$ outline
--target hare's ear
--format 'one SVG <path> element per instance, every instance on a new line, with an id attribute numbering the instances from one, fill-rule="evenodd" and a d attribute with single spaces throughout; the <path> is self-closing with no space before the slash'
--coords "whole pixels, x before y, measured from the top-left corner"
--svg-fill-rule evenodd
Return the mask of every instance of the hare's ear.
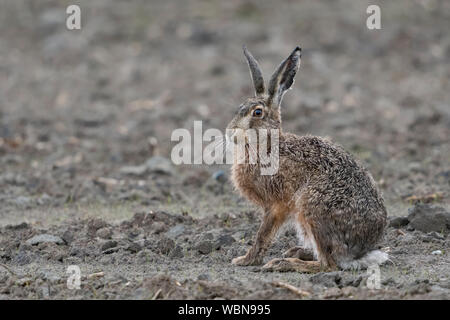
<path id="1" fill-rule="evenodd" d="M 283 61 L 274 73 L 271 78 L 269 82 L 269 86 L 268 91 L 270 104 L 276 107 L 280 105 L 283 96 L 286 91 L 291 87 L 294 82 L 294 78 L 298 70 L 300 65 L 301 55 L 301 48 L 297 46 L 287 59 Z"/>
<path id="2" fill-rule="evenodd" d="M 251 74 L 256 95 L 257 96 L 263 95 L 265 92 L 265 86 L 264 81 L 260 67 L 257 61 L 247 49 L 245 45 L 243 47 L 244 54 L 247 60 L 248 64 Z"/>

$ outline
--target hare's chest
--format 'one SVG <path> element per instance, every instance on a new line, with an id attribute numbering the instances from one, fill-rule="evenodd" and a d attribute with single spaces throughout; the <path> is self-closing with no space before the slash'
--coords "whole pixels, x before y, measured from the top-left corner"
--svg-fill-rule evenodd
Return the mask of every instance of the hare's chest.
<path id="1" fill-rule="evenodd" d="M 277 194 L 279 193 L 278 186 L 280 185 L 275 176 L 262 175 L 259 169 L 256 165 L 244 165 L 234 165 L 232 168 L 232 180 L 234 185 L 244 197 L 257 204 L 263 206 L 269 202 L 278 198 Z"/>

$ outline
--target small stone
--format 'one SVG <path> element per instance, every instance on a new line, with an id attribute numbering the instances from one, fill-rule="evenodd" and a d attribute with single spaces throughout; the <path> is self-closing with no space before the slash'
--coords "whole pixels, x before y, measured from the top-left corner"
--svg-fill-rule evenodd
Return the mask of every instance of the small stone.
<path id="1" fill-rule="evenodd" d="M 94 236 L 98 230 L 107 226 L 107 224 L 104 220 L 97 218 L 93 218 L 95 219 L 90 219 L 87 224 L 87 232 L 89 236 Z"/>
<path id="2" fill-rule="evenodd" d="M 445 279 L 440 279 L 439 282 L 439 286 L 450 290 L 450 280 L 448 280 L 444 278 Z"/>
<path id="3" fill-rule="evenodd" d="M 17 279 L 15 282 L 16 285 L 21 286 L 29 285 L 32 281 L 32 279 L 28 277 L 24 277 L 24 278 Z"/>
<path id="4" fill-rule="evenodd" d="M 344 284 L 347 287 L 358 287 L 361 283 L 363 279 L 362 275 L 357 277 L 351 277 L 351 278 L 346 280 Z"/>
<path id="5" fill-rule="evenodd" d="M 168 238 L 175 239 L 182 235 L 185 231 L 186 227 L 182 224 L 178 224 L 168 230 L 165 234 Z"/>
<path id="6" fill-rule="evenodd" d="M 73 241 L 75 237 L 73 232 L 69 230 L 67 230 L 63 233 L 62 238 L 65 242 L 69 244 Z"/>
<path id="7" fill-rule="evenodd" d="M 49 270 L 42 270 L 38 273 L 38 277 L 42 278 L 44 280 L 48 280 L 48 281 L 56 283 L 60 281 L 61 279 L 61 277 L 57 274 Z"/>
<path id="8" fill-rule="evenodd" d="M 440 250 L 436 250 L 430 253 L 433 255 L 441 255 L 444 253 Z"/>
<path id="9" fill-rule="evenodd" d="M 340 289 L 336 287 L 333 287 L 326 290 L 325 291 L 322 297 L 325 299 L 336 298 L 337 298 L 341 297 L 343 293 L 342 293 L 341 289 Z"/>
<path id="10" fill-rule="evenodd" d="M 25 222 L 22 222 L 22 223 L 15 225 L 8 225 L 7 224 L 6 229 L 13 230 L 17 230 L 26 229 L 30 227 L 30 225 Z"/>
<path id="11" fill-rule="evenodd" d="M 219 171 L 214 172 L 212 176 L 213 179 L 221 183 L 225 183 L 227 180 L 227 178 L 225 172 L 223 170 L 219 170 Z"/>
<path id="12" fill-rule="evenodd" d="M 119 251 L 120 248 L 118 247 L 113 247 L 115 248 L 111 248 L 103 251 L 102 253 L 105 254 L 111 254 L 115 252 Z"/>
<path id="13" fill-rule="evenodd" d="M 85 257 L 87 254 L 84 249 L 83 249 L 79 247 L 72 247 L 69 252 L 70 257 L 71 256 L 74 256 Z"/>
<path id="14" fill-rule="evenodd" d="M 113 233 L 111 229 L 109 228 L 105 227 L 97 230 L 96 235 L 98 237 L 102 239 L 110 239 Z"/>
<path id="15" fill-rule="evenodd" d="M 210 279 L 209 275 L 207 274 L 200 274 L 199 276 L 198 274 L 197 280 L 199 280 L 206 281 Z"/>
<path id="16" fill-rule="evenodd" d="M 145 165 L 142 165 L 138 166 L 125 166 L 121 168 L 120 168 L 119 172 L 126 175 L 130 175 L 139 176 L 143 175 L 147 172 L 147 168 Z"/>
<path id="17" fill-rule="evenodd" d="M 182 247 L 178 245 L 176 245 L 174 249 L 172 249 L 169 255 L 170 258 L 183 258 L 183 256 L 184 256 Z"/>
<path id="18" fill-rule="evenodd" d="M 427 236 L 440 240 L 445 240 L 445 236 L 442 234 L 434 231 L 429 233 L 428 232 Z"/>
<path id="19" fill-rule="evenodd" d="M 207 240 L 203 241 L 201 241 L 195 248 L 199 253 L 203 254 L 207 254 L 211 253 L 212 249 L 213 249 L 212 242 Z"/>
<path id="20" fill-rule="evenodd" d="M 31 245 L 37 245 L 41 243 L 48 243 L 63 244 L 65 243 L 64 240 L 57 236 L 52 235 L 48 234 L 40 234 L 42 235 L 38 235 L 31 238 L 26 241 L 26 244 Z"/>
<path id="21" fill-rule="evenodd" d="M 200 238 L 202 240 L 213 240 L 214 238 L 213 234 L 211 232 L 207 232 L 207 233 L 202 234 Z"/>
<path id="22" fill-rule="evenodd" d="M 40 205 L 46 205 L 50 204 L 50 203 L 52 199 L 49 195 L 44 193 L 44 194 L 40 196 L 37 200 L 37 203 Z"/>
<path id="23" fill-rule="evenodd" d="M 390 219 L 389 226 L 395 228 L 400 228 L 404 226 L 408 225 L 409 221 L 407 217 L 395 217 Z"/>
<path id="24" fill-rule="evenodd" d="M 13 200 L 13 203 L 20 207 L 24 208 L 28 208 L 31 206 L 32 202 L 32 198 L 23 196 L 19 196 Z"/>
<path id="25" fill-rule="evenodd" d="M 396 286 L 397 284 L 397 282 L 391 277 L 388 278 L 382 281 L 382 285 L 389 286 Z"/>
<path id="26" fill-rule="evenodd" d="M 441 207 L 427 204 L 417 204 L 408 210 L 409 214 L 407 219 L 410 221 L 410 225 L 415 229 L 424 232 L 432 232 L 432 231 L 445 233 L 446 234 L 450 232 L 450 213 Z"/>
<path id="27" fill-rule="evenodd" d="M 175 244 L 174 240 L 171 239 L 166 237 L 163 237 L 156 245 L 156 250 L 160 252 L 162 254 L 167 255 L 175 248 Z"/>
<path id="28" fill-rule="evenodd" d="M 355 292 L 355 288 L 352 286 L 346 286 L 341 289 L 342 295 L 348 297 L 352 296 Z"/>
<path id="29" fill-rule="evenodd" d="M 218 250 L 222 247 L 230 245 L 235 242 L 235 239 L 231 236 L 232 235 L 226 234 L 221 236 L 215 241 L 214 245 L 214 249 L 217 250 Z"/>
<path id="30" fill-rule="evenodd" d="M 33 259 L 31 255 L 25 252 L 19 251 L 19 253 L 15 256 L 13 260 L 15 264 L 20 265 L 18 266 L 23 266 L 31 263 Z"/>
<path id="31" fill-rule="evenodd" d="M 170 175 L 173 173 L 174 169 L 172 163 L 169 159 L 159 156 L 155 156 L 151 158 L 145 163 L 146 168 L 151 172 Z"/>
<path id="32" fill-rule="evenodd" d="M 117 247 L 118 244 L 117 241 L 111 240 L 110 241 L 106 241 L 101 247 L 101 251 L 105 251 L 109 249 Z"/>
<path id="33" fill-rule="evenodd" d="M 142 247 L 137 243 L 134 242 L 130 244 L 127 248 L 127 250 L 133 253 L 137 253 L 137 252 L 141 251 Z"/>
<path id="34" fill-rule="evenodd" d="M 159 234 L 165 231 L 166 231 L 166 224 L 162 222 L 158 221 L 157 221 L 152 224 L 153 233 L 155 234 Z"/>
<path id="35" fill-rule="evenodd" d="M 326 287 L 335 287 L 340 284 L 342 279 L 340 273 L 338 272 L 321 272 L 314 275 L 309 278 L 309 281 L 314 284 L 318 284 L 322 285 Z"/>

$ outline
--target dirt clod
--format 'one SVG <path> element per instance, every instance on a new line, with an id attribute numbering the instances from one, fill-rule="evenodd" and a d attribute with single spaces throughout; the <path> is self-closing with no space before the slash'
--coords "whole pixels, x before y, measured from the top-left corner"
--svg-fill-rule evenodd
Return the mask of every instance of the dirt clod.
<path id="1" fill-rule="evenodd" d="M 68 31 L 63 24 L 68 1 L 11 1 L 2 1 L 0 13 L 0 216 L 0 299 L 450 299 L 450 243 L 448 217 L 450 207 L 449 160 L 450 112 L 450 86 L 448 70 L 450 38 L 447 0 L 419 1 L 382 1 L 382 30 L 367 30 L 363 17 L 368 5 L 365 1 L 298 1 L 241 0 L 229 1 L 177 0 L 127 1 L 125 8 L 119 1 L 82 1 L 82 31 Z M 241 48 L 244 43 L 257 59 L 268 77 L 294 47 L 300 44 L 305 52 L 296 82 L 282 100 L 281 114 L 284 132 L 326 136 L 351 153 L 371 172 L 384 198 L 390 222 L 378 247 L 387 248 L 391 262 L 379 267 L 381 289 L 367 288 L 367 270 L 328 272 L 314 275 L 290 272 L 263 273 L 260 266 L 241 267 L 230 264 L 233 258 L 244 255 L 253 243 L 261 220 L 261 212 L 233 189 L 229 164 L 173 164 L 172 153 L 175 144 L 171 137 L 177 128 L 191 133 L 191 145 L 222 147 L 227 141 L 196 139 L 193 121 L 202 120 L 202 137 L 211 128 L 222 133 L 244 99 L 255 95 Z M 286 225 L 263 257 L 265 262 L 282 257 L 282 253 L 299 244 L 295 230 Z M 82 281 L 80 290 L 67 289 L 70 268 L 79 268 Z M 26 242 L 39 235 L 50 235 L 49 241 Z"/>
<path id="2" fill-rule="evenodd" d="M 48 234 L 43 234 L 32 237 L 25 242 L 29 245 L 37 245 L 43 243 L 47 243 L 64 244 L 64 240 L 57 236 L 52 235 Z"/>
<path id="3" fill-rule="evenodd" d="M 448 234 L 450 231 L 450 212 L 446 210 L 442 207 L 426 204 L 418 204 L 413 207 L 409 209 L 408 221 L 409 220 L 411 225 L 414 229 L 426 232 L 438 232 Z"/>

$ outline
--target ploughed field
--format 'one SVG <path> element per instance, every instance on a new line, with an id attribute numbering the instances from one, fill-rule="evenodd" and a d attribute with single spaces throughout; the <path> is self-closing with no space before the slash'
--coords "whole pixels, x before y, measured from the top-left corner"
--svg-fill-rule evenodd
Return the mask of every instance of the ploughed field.
<path id="1" fill-rule="evenodd" d="M 65 27 L 65 7 L 57 0 L 39 2 L 7 0 L 0 12 L 0 99 L 0 298 L 151 299 L 207 298 L 320 299 L 450 298 L 450 143 L 450 67 L 450 7 L 446 1 L 401 1 L 381 4 L 382 30 L 370 31 L 365 26 L 367 3 L 342 1 L 281 2 L 259 1 L 212 2 L 196 1 L 129 1 L 125 3 L 99 0 L 81 5 L 83 29 L 69 32 Z M 241 50 L 244 43 L 260 61 L 266 77 L 297 44 L 303 47 L 302 62 L 295 84 L 283 100 L 283 126 L 287 132 L 328 136 L 358 157 L 374 176 L 384 196 L 391 223 L 379 247 L 389 248 L 391 262 L 380 268 L 380 289 L 371 287 L 373 277 L 365 271 L 342 271 L 314 274 L 262 272 L 260 266 L 238 267 L 231 265 L 231 259 L 247 252 L 260 222 L 259 211 L 236 193 L 229 182 L 229 165 L 174 165 L 171 160 L 171 133 L 178 128 L 192 129 L 195 121 L 202 121 L 203 131 L 212 127 L 223 131 L 243 98 L 253 94 L 248 70 Z M 293 229 L 283 229 L 266 256 L 265 262 L 297 244 Z M 80 289 L 73 289 L 72 271 L 76 265 L 80 272 Z"/>

